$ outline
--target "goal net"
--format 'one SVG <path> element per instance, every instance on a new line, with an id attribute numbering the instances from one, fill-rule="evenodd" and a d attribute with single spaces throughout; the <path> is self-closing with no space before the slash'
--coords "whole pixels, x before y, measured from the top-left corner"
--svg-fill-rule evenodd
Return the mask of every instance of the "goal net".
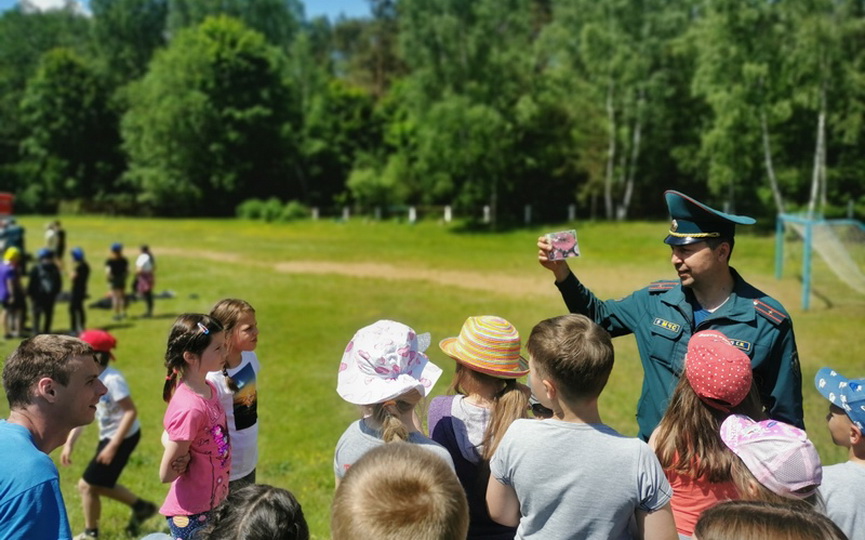
<path id="1" fill-rule="evenodd" d="M 865 300 L 865 224 L 851 219 L 828 220 L 804 215 L 783 214 L 778 217 L 776 244 L 776 277 L 780 278 L 784 267 L 799 268 L 799 276 L 803 284 L 802 308 L 808 310 L 812 297 L 822 300 L 828 307 L 846 299 Z"/>

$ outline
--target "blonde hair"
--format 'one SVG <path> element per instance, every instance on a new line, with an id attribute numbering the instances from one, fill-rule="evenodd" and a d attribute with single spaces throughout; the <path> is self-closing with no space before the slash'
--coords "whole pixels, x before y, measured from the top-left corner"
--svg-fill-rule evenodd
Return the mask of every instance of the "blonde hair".
<path id="1" fill-rule="evenodd" d="M 752 383 L 749 393 L 742 402 L 733 407 L 730 412 L 723 412 L 708 405 L 700 399 L 683 373 L 674 391 L 667 409 L 658 426 L 655 437 L 655 452 L 664 470 L 672 469 L 679 473 L 695 478 L 705 477 L 709 482 L 716 483 L 731 481 L 731 467 L 737 458 L 733 452 L 727 448 L 720 436 L 720 426 L 724 419 L 732 414 L 743 414 L 760 421 L 765 418 L 757 387 Z"/>
<path id="2" fill-rule="evenodd" d="M 848 540 L 840 528 L 827 517 L 807 507 L 790 505 L 787 499 L 785 503 L 775 503 L 763 501 L 730 501 L 719 504 L 703 512 L 696 525 L 693 537 L 705 540 Z"/>
<path id="3" fill-rule="evenodd" d="M 400 418 L 404 414 L 414 409 L 422 398 L 421 393 L 414 389 L 396 398 L 364 407 L 370 412 L 369 418 L 373 428 L 379 430 L 381 439 L 386 443 L 397 441 L 407 441 L 410 431 Z"/>
<path id="4" fill-rule="evenodd" d="M 233 347 L 234 331 L 241 317 L 246 314 L 255 314 L 255 310 L 249 303 L 244 300 L 232 298 L 228 298 L 218 301 L 213 307 L 209 315 L 221 323 L 226 337 L 226 354 L 231 354 Z M 226 365 L 222 367 L 222 373 L 231 392 L 237 392 L 239 388 L 233 378 L 229 376 Z"/>
<path id="5" fill-rule="evenodd" d="M 501 439 L 514 420 L 527 417 L 528 403 L 528 395 L 520 387 L 515 379 L 504 379 L 475 371 L 469 367 L 457 362 L 453 379 L 448 392 L 467 395 L 483 389 L 496 389 L 493 399 L 493 405 L 489 423 L 485 431 L 482 441 L 482 459 L 487 461 L 491 458 Z"/>
<path id="6" fill-rule="evenodd" d="M 332 504 L 331 533 L 333 540 L 351 540 L 373 538 L 380 540 L 453 540 L 466 538 L 469 520 L 468 504 L 466 496 L 455 474 L 442 458 L 423 448 L 407 443 L 398 442 L 381 446 L 368 452 L 347 471 L 337 490 Z"/>

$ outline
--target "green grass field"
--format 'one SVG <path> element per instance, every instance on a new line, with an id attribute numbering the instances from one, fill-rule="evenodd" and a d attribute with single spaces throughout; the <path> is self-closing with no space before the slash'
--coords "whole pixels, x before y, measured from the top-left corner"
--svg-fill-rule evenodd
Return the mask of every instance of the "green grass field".
<path id="1" fill-rule="evenodd" d="M 143 439 L 120 481 L 144 497 L 161 502 L 168 488 L 158 481 L 161 422 L 165 406 L 160 397 L 165 373 L 162 363 L 167 332 L 177 313 L 207 310 L 221 297 L 241 297 L 256 307 L 261 332 L 258 351 L 264 369 L 259 384 L 260 444 L 259 481 L 290 489 L 301 501 L 314 538 L 329 538 L 329 507 L 333 490 L 332 451 L 340 434 L 358 415 L 356 408 L 341 401 L 335 391 L 337 365 L 346 344 L 357 329 L 381 318 L 400 320 L 420 332 L 431 331 L 434 342 L 457 333 L 467 315 L 496 314 L 511 320 L 525 337 L 537 321 L 566 311 L 549 273 L 537 264 L 535 242 L 538 234 L 574 225 L 529 228 L 501 233 L 467 233 L 429 221 L 413 225 L 357 219 L 347 223 L 326 221 L 273 224 L 231 220 L 155 220 L 63 216 L 69 247 L 82 245 L 92 268 L 91 301 L 107 293 L 103 267 L 111 241 L 123 242 L 132 261 L 141 243 L 149 243 L 158 263 L 156 292 L 173 290 L 175 298 L 157 300 L 154 319 L 137 318 L 145 309 L 139 302 L 130 307 L 131 318 L 115 324 L 107 310 L 89 309 L 88 326 L 106 328 L 118 337 L 117 367 L 127 376 L 142 424 Z M 806 424 L 827 465 L 844 459 L 844 452 L 833 446 L 824 425 L 826 404 L 812 387 L 815 370 L 827 364 L 849 375 L 865 375 L 861 357 L 861 328 L 865 320 L 865 297 L 837 283 L 825 267 L 815 266 L 815 292 L 833 302 L 813 301 L 809 312 L 800 311 L 800 285 L 794 274 L 799 262 L 789 259 L 787 276 L 776 281 L 773 273 L 774 239 L 770 236 L 739 235 L 732 263 L 751 283 L 778 298 L 792 314 L 803 369 Z M 676 277 L 669 264 L 669 248 L 662 243 L 667 223 L 577 224 L 582 256 L 571 268 L 601 298 L 622 296 L 657 279 Z M 642 375 L 632 338 L 616 339 L 617 364 L 599 405 L 605 421 L 626 434 L 636 433 L 634 416 Z M 75 485 L 96 446 L 96 426 L 90 426 L 78 443 L 72 467 L 61 468 L 62 485 L 74 535 L 83 529 L 83 517 Z M 103 501 L 102 538 L 122 538 L 129 509 L 112 501 Z M 46 217 L 23 217 L 31 252 L 41 245 Z M 454 364 L 434 345 L 428 353 L 446 371 L 434 393 L 444 392 Z M 55 331 L 68 331 L 67 304 L 56 307 Z M 156 517 L 145 525 L 144 532 L 162 529 L 163 521 Z M 4 358 L 17 343 L 0 341 L 0 352 Z M 8 413 L 4 399 L 0 413 Z"/>

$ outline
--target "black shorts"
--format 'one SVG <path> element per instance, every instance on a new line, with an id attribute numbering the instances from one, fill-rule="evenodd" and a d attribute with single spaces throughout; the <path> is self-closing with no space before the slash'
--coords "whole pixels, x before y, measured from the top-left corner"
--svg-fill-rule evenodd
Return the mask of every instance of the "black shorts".
<path id="1" fill-rule="evenodd" d="M 82 477 L 88 484 L 101 487 L 110 488 L 114 488 L 120 475 L 126 464 L 132 452 L 139 442 L 141 433 L 140 429 L 135 434 L 125 439 L 121 444 L 112 462 L 108 465 L 103 464 L 96 461 L 96 457 L 99 453 L 110 441 L 110 439 L 104 439 L 100 440 L 97 448 L 96 453 L 83 473 Z"/>

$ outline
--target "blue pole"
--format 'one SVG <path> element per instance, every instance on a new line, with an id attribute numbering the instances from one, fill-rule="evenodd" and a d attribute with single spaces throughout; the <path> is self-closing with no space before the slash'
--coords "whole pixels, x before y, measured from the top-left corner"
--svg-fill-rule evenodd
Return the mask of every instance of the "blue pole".
<path id="1" fill-rule="evenodd" d="M 808 219 L 805 229 L 804 249 L 803 258 L 803 293 L 802 302 L 803 310 L 807 311 L 809 309 L 811 277 L 812 233 L 813 222 Z"/>
<path id="2" fill-rule="evenodd" d="M 784 233 L 785 227 L 783 214 L 778 214 L 776 222 L 776 231 L 775 254 L 775 276 L 777 280 L 781 280 L 783 273 L 783 259 L 784 237 Z"/>

